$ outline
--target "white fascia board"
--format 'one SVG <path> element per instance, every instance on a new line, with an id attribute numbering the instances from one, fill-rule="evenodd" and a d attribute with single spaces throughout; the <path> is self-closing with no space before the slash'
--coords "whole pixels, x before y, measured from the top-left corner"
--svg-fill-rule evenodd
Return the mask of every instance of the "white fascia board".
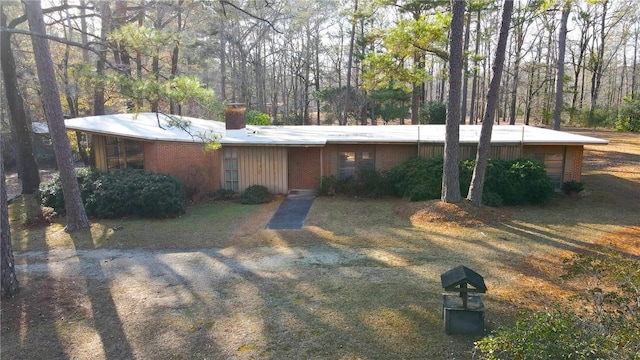
<path id="1" fill-rule="evenodd" d="M 341 144 L 366 143 L 408 144 L 415 143 L 444 143 L 446 129 L 444 125 L 389 125 L 367 126 L 249 126 L 245 129 L 231 130 L 227 131 L 223 122 L 184 117 L 176 117 L 189 123 L 189 132 L 177 127 L 171 127 L 165 114 L 147 113 L 138 114 L 114 114 L 71 119 L 65 121 L 67 128 L 94 133 L 153 141 L 201 142 L 200 134 L 205 135 L 217 134 L 221 145 L 272 146 L 322 146 L 329 143 Z M 491 143 L 498 144 L 550 145 L 569 145 L 608 144 L 606 140 L 580 135 L 529 126 L 515 125 L 494 125 Z M 475 144 L 479 141 L 482 125 L 461 125 L 459 138 L 460 144 Z"/>

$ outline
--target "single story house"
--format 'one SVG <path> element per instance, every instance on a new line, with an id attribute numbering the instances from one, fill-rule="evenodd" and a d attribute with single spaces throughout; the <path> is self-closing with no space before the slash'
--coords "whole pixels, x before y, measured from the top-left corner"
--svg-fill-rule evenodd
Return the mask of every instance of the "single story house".
<path id="1" fill-rule="evenodd" d="M 66 128 L 91 134 L 96 167 L 104 171 L 126 168 L 134 168 L 169 174 L 181 180 L 191 194 L 203 194 L 222 188 L 240 191 L 254 184 L 264 185 L 273 193 L 283 194 L 295 189 L 318 189 L 323 176 L 333 175 L 342 178 L 354 175 L 358 169 L 389 169 L 414 155 L 431 157 L 443 155 L 445 125 L 320 126 L 247 126 L 244 119 L 244 108 L 228 108 L 224 122 L 152 113 L 118 114 L 76 118 L 65 120 Z M 493 127 L 491 156 L 506 159 L 529 157 L 544 162 L 549 176 L 557 187 L 566 180 L 580 180 L 584 144 L 608 144 L 606 140 L 530 126 L 497 125 Z M 473 158 L 476 152 L 481 125 L 460 125 L 461 159 Z M 213 134 L 222 148 L 206 151 L 202 139 L 210 139 Z"/>

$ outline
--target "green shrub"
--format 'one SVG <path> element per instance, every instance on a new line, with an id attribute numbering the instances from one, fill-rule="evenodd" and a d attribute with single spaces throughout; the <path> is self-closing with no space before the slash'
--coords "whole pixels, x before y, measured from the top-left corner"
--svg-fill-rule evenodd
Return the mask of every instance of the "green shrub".
<path id="1" fill-rule="evenodd" d="M 595 108 L 592 114 L 586 110 L 585 115 L 586 125 L 590 127 L 614 127 L 616 119 L 618 115 L 616 109 L 605 109 Z"/>
<path id="2" fill-rule="evenodd" d="M 502 196 L 497 193 L 490 191 L 483 191 L 482 199 L 482 203 L 487 206 L 494 207 L 499 207 L 504 205 L 504 200 L 503 202 Z"/>
<path id="3" fill-rule="evenodd" d="M 354 196 L 370 198 L 379 198 L 393 194 L 393 188 L 390 183 L 386 172 L 372 169 L 368 170 L 359 170 L 356 177 L 354 180 Z"/>
<path id="4" fill-rule="evenodd" d="M 522 158 L 511 161 L 498 159 L 488 159 L 483 191 L 483 204 L 491 206 L 533 204 L 542 203 L 551 199 L 554 195 L 553 185 L 546 174 L 544 164 L 530 159 Z M 408 198 L 412 201 L 420 201 L 441 198 L 443 157 L 427 159 L 416 156 L 389 170 L 389 179 L 397 195 Z M 460 188 L 462 196 L 466 197 L 476 161 L 472 160 L 461 161 L 460 170 Z"/>
<path id="5" fill-rule="evenodd" d="M 601 254 L 579 254 L 566 261 L 565 269 L 570 277 L 581 276 L 587 285 L 591 280 L 591 287 L 583 291 L 580 312 L 575 312 L 567 308 L 558 307 L 550 311 L 531 314 L 521 314 L 515 324 L 498 330 L 476 343 L 476 354 L 481 359 L 640 359 L 640 305 L 638 301 L 640 285 L 640 264 L 638 259 L 624 256 L 615 250 Z M 581 300 L 573 298 L 573 302 Z"/>
<path id="6" fill-rule="evenodd" d="M 561 189 L 565 194 L 578 193 L 582 192 L 584 189 L 584 184 L 581 182 L 574 180 L 569 180 L 571 181 L 567 181 L 562 184 Z"/>
<path id="7" fill-rule="evenodd" d="M 245 204 L 259 204 L 266 203 L 272 200 L 273 196 L 265 186 L 259 185 L 253 185 L 248 187 L 245 191 L 243 191 L 239 198 L 240 203 Z"/>
<path id="8" fill-rule="evenodd" d="M 256 125 L 267 125 L 271 124 L 271 120 L 269 115 L 256 110 L 251 110 L 247 112 L 246 116 L 246 120 L 247 124 Z"/>
<path id="9" fill-rule="evenodd" d="M 334 175 L 330 175 L 332 176 L 323 176 L 321 179 L 320 183 L 320 187 L 318 190 L 318 194 L 322 196 L 331 196 L 336 195 L 336 191 L 335 189 L 338 178 Z"/>
<path id="10" fill-rule="evenodd" d="M 395 194 L 402 197 L 406 197 L 413 201 L 420 201 L 440 198 L 441 194 L 443 163 L 443 158 L 439 157 L 427 159 L 419 156 L 414 156 L 403 163 L 394 167 L 389 171 L 388 176 L 389 180 L 393 187 Z"/>
<path id="11" fill-rule="evenodd" d="M 322 178 L 320 187 L 318 193 L 324 196 L 332 196 L 338 194 L 368 198 L 379 198 L 395 194 L 393 187 L 390 182 L 387 172 L 370 169 L 358 171 L 356 178 L 339 179 L 335 176 L 326 176 Z"/>
<path id="12" fill-rule="evenodd" d="M 40 185 L 39 191 L 41 204 L 44 207 L 50 207 L 54 209 L 57 214 L 64 214 L 65 212 L 64 200 L 61 181 L 59 174 L 55 174 L 51 180 L 43 182 Z M 95 168 L 87 167 L 83 168 L 79 168 L 75 170 L 77 180 L 79 184 L 82 198 L 84 202 L 93 193 L 93 183 L 101 177 L 101 172 Z"/>
<path id="13" fill-rule="evenodd" d="M 428 101 L 421 106 L 419 110 L 419 119 L 421 124 L 446 124 L 446 103 L 438 101 Z"/>
<path id="14" fill-rule="evenodd" d="M 214 200 L 231 200 L 237 198 L 238 196 L 237 192 L 233 190 L 221 188 L 221 189 L 216 190 L 213 195 Z"/>
<path id="15" fill-rule="evenodd" d="M 56 213 L 64 213 L 64 200 L 61 181 L 58 174 L 56 174 L 49 180 L 41 183 L 39 187 L 40 201 L 43 207 L 49 207 L 54 209 Z"/>
<path id="16" fill-rule="evenodd" d="M 617 109 L 605 109 L 595 108 L 592 114 L 589 109 L 569 109 L 570 117 L 569 125 L 583 127 L 614 127 L 618 118 L 618 113 Z"/>
<path id="17" fill-rule="evenodd" d="M 522 314 L 513 326 L 501 329 L 490 335 L 476 342 L 476 348 L 480 353 L 479 358 L 492 360 L 507 359 L 577 359 L 599 358 L 594 354 L 595 348 L 594 339 L 589 329 L 581 325 L 578 316 L 570 310 L 558 308 L 550 312 L 533 313 L 530 317 Z"/>
<path id="18" fill-rule="evenodd" d="M 615 123 L 615 127 L 617 131 L 634 132 L 640 132 L 640 99 L 633 100 L 626 98 L 621 108 Z"/>
<path id="19" fill-rule="evenodd" d="M 116 218 L 130 215 L 153 218 L 163 218 L 176 216 L 185 213 L 185 196 L 182 183 L 176 179 L 168 175 L 130 169 L 126 169 L 111 173 L 106 173 L 94 183 L 93 193 L 87 198 L 85 206 L 88 214 L 99 218 Z"/>
<path id="20" fill-rule="evenodd" d="M 142 217 L 159 218 L 173 217 L 185 213 L 185 196 L 182 183 L 176 179 L 170 176 L 162 174 L 147 173 L 136 195 L 139 203 L 140 213 L 137 215 Z"/>
<path id="21" fill-rule="evenodd" d="M 508 175 L 508 179 L 513 188 L 510 199 L 503 195 L 503 199 L 506 205 L 533 204 L 543 203 L 552 199 L 555 193 L 553 185 L 546 174 L 545 167 L 543 163 L 531 159 L 523 158 L 515 160 L 512 164 Z"/>

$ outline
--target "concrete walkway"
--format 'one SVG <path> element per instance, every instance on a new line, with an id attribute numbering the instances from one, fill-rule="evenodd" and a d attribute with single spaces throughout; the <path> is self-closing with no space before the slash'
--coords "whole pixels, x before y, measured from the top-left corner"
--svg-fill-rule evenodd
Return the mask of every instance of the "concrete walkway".
<path id="1" fill-rule="evenodd" d="M 315 198 L 315 191 L 311 190 L 291 190 L 286 198 L 281 204 L 275 213 L 267 226 L 267 229 L 280 230 L 298 230 L 302 229 L 304 222 L 313 203 Z"/>

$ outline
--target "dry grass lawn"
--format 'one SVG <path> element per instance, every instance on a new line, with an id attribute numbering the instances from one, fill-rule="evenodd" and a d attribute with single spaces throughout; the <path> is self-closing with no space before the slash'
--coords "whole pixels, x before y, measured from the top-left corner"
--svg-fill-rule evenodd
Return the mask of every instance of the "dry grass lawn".
<path id="1" fill-rule="evenodd" d="M 61 220 L 45 227 L 27 228 L 19 227 L 19 207 L 12 206 L 14 247 L 21 288 L 19 296 L 2 302 L 1 357 L 7 359 L 49 358 L 56 359 L 472 359 L 474 336 L 445 336 L 441 316 L 442 292 L 439 274 L 462 263 L 483 275 L 489 291 L 483 296 L 488 330 L 511 323 L 519 310 L 539 310 L 557 305 L 572 306 L 572 296 L 586 289 L 587 284 L 562 279 L 562 260 L 577 252 L 598 252 L 611 247 L 630 256 L 640 257 L 640 134 L 570 129 L 578 133 L 610 139 L 610 145 L 586 147 L 583 180 L 587 189 L 578 197 L 560 196 L 545 206 L 476 209 L 466 204 L 450 205 L 433 202 L 412 203 L 401 200 L 363 200 L 338 198 L 317 198 L 302 231 L 265 230 L 265 226 L 281 200 L 262 206 L 243 206 L 226 202 L 193 205 L 181 218 L 160 221 L 138 220 L 96 221 L 88 231 L 70 236 L 62 231 Z"/>

